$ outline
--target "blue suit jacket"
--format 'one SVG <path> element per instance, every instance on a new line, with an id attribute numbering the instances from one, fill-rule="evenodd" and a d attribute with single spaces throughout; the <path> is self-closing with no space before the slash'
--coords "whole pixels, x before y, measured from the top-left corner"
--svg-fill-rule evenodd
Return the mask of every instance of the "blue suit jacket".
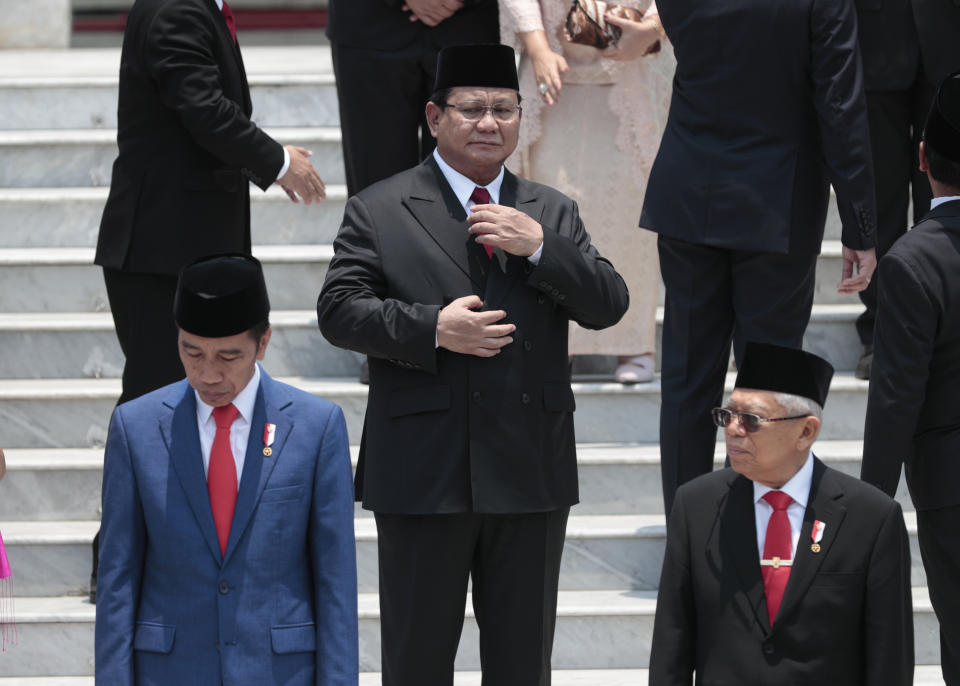
<path id="1" fill-rule="evenodd" d="M 203 471 L 194 393 L 185 379 L 118 407 L 113 416 L 105 456 L 96 633 L 96 684 L 106 686 L 216 686 L 236 684 L 355 686 L 358 680 L 357 593 L 351 474 L 346 428 L 342 412 L 336 405 L 275 381 L 262 372 L 231 531 L 225 556 L 221 559 Z M 263 428 L 267 422 L 277 425 L 271 457 L 263 456 Z"/>

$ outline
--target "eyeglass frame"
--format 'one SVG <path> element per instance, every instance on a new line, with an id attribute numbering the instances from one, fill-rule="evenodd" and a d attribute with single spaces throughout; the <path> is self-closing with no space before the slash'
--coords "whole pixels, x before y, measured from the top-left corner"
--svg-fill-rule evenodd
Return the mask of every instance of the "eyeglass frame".
<path id="1" fill-rule="evenodd" d="M 734 411 L 730 409 L 717 407 L 711 410 L 711 416 L 716 426 L 720 428 L 726 428 L 736 418 L 740 425 L 748 433 L 754 433 L 760 430 L 759 424 L 799 419 L 813 416 L 809 413 L 805 414 L 783 417 L 767 418 L 751 413 Z M 743 419 L 747 417 L 754 419 L 758 424 L 755 428 L 751 429 Z M 724 423 L 719 420 L 720 413 L 727 413 L 730 417 L 730 421 Z"/>
<path id="2" fill-rule="evenodd" d="M 454 108 L 466 121 L 477 122 L 482 121 L 488 112 L 495 121 L 503 123 L 510 123 L 519 118 L 522 112 L 522 106 L 518 104 L 516 105 L 506 105 L 502 103 L 498 103 L 493 105 L 486 105 L 473 101 L 467 101 L 459 103 L 452 103 L 446 102 L 442 104 L 442 108 Z M 482 109 L 482 113 L 475 119 L 468 117 L 459 107 L 466 104 Z M 509 108 L 513 113 L 509 119 L 500 119 L 495 113 L 496 107 Z"/>

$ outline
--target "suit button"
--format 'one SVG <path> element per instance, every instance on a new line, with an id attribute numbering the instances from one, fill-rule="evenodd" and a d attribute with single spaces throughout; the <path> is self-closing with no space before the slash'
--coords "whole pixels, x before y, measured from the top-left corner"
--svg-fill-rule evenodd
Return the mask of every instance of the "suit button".
<path id="1" fill-rule="evenodd" d="M 218 586 L 219 593 L 224 595 L 228 594 L 230 588 L 228 582 L 224 581 L 221 581 Z"/>
<path id="2" fill-rule="evenodd" d="M 540 304 L 544 304 L 545 302 L 545 298 L 542 294 L 537 296 L 537 303 Z"/>
<path id="3" fill-rule="evenodd" d="M 771 643 L 768 642 L 763 644 L 762 649 L 765 655 L 773 655 L 775 652 L 775 646 Z"/>
<path id="4" fill-rule="evenodd" d="M 523 344 L 523 349 L 528 352 L 532 350 L 533 345 L 532 344 L 529 340 L 525 340 Z"/>
<path id="5" fill-rule="evenodd" d="M 221 642 L 217 641 L 215 643 L 215 647 L 219 652 L 220 648 L 220 643 Z"/>
<path id="6" fill-rule="evenodd" d="M 545 281 L 541 281 L 539 285 L 544 288 L 546 288 L 550 286 L 550 284 L 549 283 Z"/>
<path id="7" fill-rule="evenodd" d="M 522 393 L 521 398 L 522 405 L 523 404 L 529 404 L 531 400 L 530 395 L 527 393 Z"/>
<path id="8" fill-rule="evenodd" d="M 478 391 L 474 391 L 472 394 L 472 398 L 474 402 L 478 403 L 481 402 L 482 398 L 482 393 Z"/>

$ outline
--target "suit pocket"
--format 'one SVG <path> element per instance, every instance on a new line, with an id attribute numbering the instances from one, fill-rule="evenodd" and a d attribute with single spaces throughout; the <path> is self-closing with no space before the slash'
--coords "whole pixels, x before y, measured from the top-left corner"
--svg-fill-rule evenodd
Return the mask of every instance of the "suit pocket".
<path id="1" fill-rule="evenodd" d="M 862 573 L 853 572 L 855 573 L 822 573 L 817 575 L 812 582 L 812 586 L 827 587 L 842 587 L 854 585 L 861 583 L 863 577 Z"/>
<path id="2" fill-rule="evenodd" d="M 448 385 L 407 389 L 394 391 L 390 394 L 388 408 L 389 416 L 393 418 L 420 413 L 447 410 L 451 408 L 451 391 Z"/>
<path id="3" fill-rule="evenodd" d="M 260 499 L 260 503 L 291 501 L 295 501 L 300 499 L 304 490 L 304 486 L 289 486 L 285 487 L 266 488 L 262 493 Z"/>
<path id="4" fill-rule="evenodd" d="M 287 654 L 316 651 L 316 633 L 315 624 L 310 623 L 280 626 L 276 626 L 271 629 L 271 639 L 273 652 L 280 654 Z"/>
<path id="5" fill-rule="evenodd" d="M 133 646 L 134 650 L 166 654 L 172 651 L 175 635 L 175 626 L 146 622 L 136 622 Z"/>
<path id="6" fill-rule="evenodd" d="M 543 401 L 544 409 L 549 412 L 574 412 L 576 408 L 575 398 L 571 387 L 567 384 L 544 384 L 543 389 Z"/>

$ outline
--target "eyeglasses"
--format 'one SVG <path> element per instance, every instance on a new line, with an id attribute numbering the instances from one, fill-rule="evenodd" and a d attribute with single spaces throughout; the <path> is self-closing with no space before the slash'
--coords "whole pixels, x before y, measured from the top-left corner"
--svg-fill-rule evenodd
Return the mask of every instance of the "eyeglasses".
<path id="1" fill-rule="evenodd" d="M 765 418 L 754 414 L 748 413 L 738 412 L 724 408 L 713 408 L 711 414 L 715 425 L 719 427 L 727 427 L 731 422 L 735 418 L 739 419 L 741 425 L 747 433 L 752 433 L 758 431 L 761 427 L 761 423 L 774 422 L 798 419 L 811 416 L 807 414 L 775 418 Z"/>
<path id="2" fill-rule="evenodd" d="M 453 108 L 465 119 L 469 121 L 480 121 L 484 116 L 488 110 L 497 121 L 504 122 L 510 122 L 515 120 L 519 115 L 522 109 L 519 105 L 500 104 L 490 105 L 485 105 L 479 102 L 468 101 L 454 104 L 446 103 L 442 106 L 445 108 Z"/>

